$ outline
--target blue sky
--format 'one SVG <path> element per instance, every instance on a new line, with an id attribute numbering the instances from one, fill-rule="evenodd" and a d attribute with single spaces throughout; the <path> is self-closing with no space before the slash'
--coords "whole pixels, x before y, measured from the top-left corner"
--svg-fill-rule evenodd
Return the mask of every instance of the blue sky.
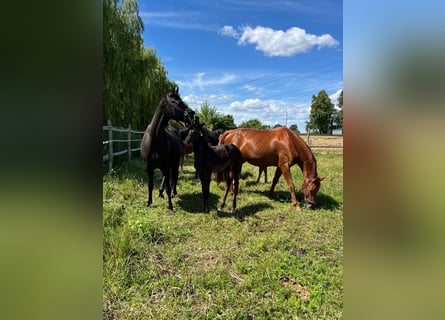
<path id="1" fill-rule="evenodd" d="M 171 0 L 155 1 L 139 0 L 140 15 L 144 23 L 144 42 L 146 47 L 154 48 L 168 72 L 168 78 L 179 84 L 181 95 L 191 108 L 198 110 L 205 101 L 220 113 L 233 115 L 236 124 L 255 118 L 268 125 L 285 124 L 287 115 L 287 125 L 296 124 L 303 133 L 309 116 L 312 96 L 324 89 L 331 97 L 332 102 L 336 105 L 338 94 L 343 88 L 343 76 L 342 1 L 314 0 L 295 1 L 229 0 L 214 1 L 206 0 L 191 0 L 187 1 Z"/>

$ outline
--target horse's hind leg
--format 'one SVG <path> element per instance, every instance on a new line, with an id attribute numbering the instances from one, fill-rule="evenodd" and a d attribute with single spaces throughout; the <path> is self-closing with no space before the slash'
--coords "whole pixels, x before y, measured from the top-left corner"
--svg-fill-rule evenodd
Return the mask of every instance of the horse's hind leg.
<path id="1" fill-rule="evenodd" d="M 258 184 L 259 181 L 262 173 L 263 171 L 263 167 L 259 167 L 258 173 L 258 177 L 255 183 Z"/>
<path id="2" fill-rule="evenodd" d="M 162 179 L 159 189 L 159 196 L 160 198 L 164 198 L 163 191 L 164 193 L 165 183 L 165 176 L 163 176 Z"/>
<path id="3" fill-rule="evenodd" d="M 234 193 L 233 198 L 232 213 L 235 212 L 237 205 L 237 196 L 239 188 L 239 177 L 238 173 L 233 173 L 233 181 Z"/>
<path id="4" fill-rule="evenodd" d="M 169 172 L 165 178 L 165 185 L 167 193 L 168 200 L 169 214 L 172 215 L 174 214 L 173 206 L 172 201 L 172 189 L 170 183 L 170 174 Z"/>
<path id="5" fill-rule="evenodd" d="M 274 189 L 279 180 L 280 177 L 282 173 L 279 167 L 277 167 L 276 170 L 272 183 L 269 193 L 269 197 L 270 199 L 274 199 Z"/>
<path id="6" fill-rule="evenodd" d="M 219 210 L 222 210 L 225 206 L 226 200 L 228 193 L 231 188 L 231 181 L 229 173 L 229 169 L 226 169 L 223 174 L 224 178 L 225 183 L 226 181 L 225 191 L 222 200 L 221 205 Z"/>
<path id="7" fill-rule="evenodd" d="M 267 184 L 267 167 L 259 167 L 259 172 L 258 177 L 256 181 L 256 184 L 258 184 L 260 180 L 261 175 L 264 171 L 265 178 L 264 179 L 265 182 L 263 183 Z"/>
<path id="8" fill-rule="evenodd" d="M 177 193 L 177 184 L 179 173 L 179 163 L 178 165 L 174 165 L 172 169 L 171 176 L 172 195 L 172 197 L 176 197 Z"/>
<path id="9" fill-rule="evenodd" d="M 266 185 L 268 183 L 267 178 L 267 166 L 263 168 L 264 174 L 265 176 L 264 179 L 265 177 L 264 182 Z"/>

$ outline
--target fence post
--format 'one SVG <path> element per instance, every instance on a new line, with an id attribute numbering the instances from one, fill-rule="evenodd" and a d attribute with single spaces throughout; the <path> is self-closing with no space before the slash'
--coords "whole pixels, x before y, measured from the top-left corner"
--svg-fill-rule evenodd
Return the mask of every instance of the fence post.
<path id="1" fill-rule="evenodd" d="M 113 141 L 112 143 L 113 138 L 112 129 L 112 125 L 110 120 L 107 121 L 108 128 L 108 132 L 109 148 L 109 172 L 110 174 L 112 170 L 113 158 Z"/>
<path id="2" fill-rule="evenodd" d="M 131 161 L 131 136 L 132 138 L 131 129 L 131 124 L 129 124 L 128 127 L 128 161 Z"/>

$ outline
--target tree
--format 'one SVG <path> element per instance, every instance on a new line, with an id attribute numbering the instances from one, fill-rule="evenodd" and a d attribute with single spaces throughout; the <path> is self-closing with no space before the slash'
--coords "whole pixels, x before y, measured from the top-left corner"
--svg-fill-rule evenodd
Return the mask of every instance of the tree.
<path id="1" fill-rule="evenodd" d="M 251 119 L 241 123 L 239 127 L 242 128 L 250 128 L 259 129 L 263 129 L 264 126 L 263 125 L 260 120 L 256 119 Z"/>
<path id="2" fill-rule="evenodd" d="M 237 128 L 234 122 L 234 119 L 232 115 L 216 115 L 218 116 L 214 119 L 213 120 L 213 128 L 216 129 L 220 129 L 229 130 Z"/>
<path id="3" fill-rule="evenodd" d="M 215 119 L 217 115 L 217 111 L 215 107 L 211 107 L 208 103 L 207 101 L 202 104 L 200 110 L 196 113 L 199 118 L 200 123 L 204 124 L 205 127 L 209 130 L 213 130 L 214 126 L 214 119 Z"/>
<path id="4" fill-rule="evenodd" d="M 167 79 L 167 72 L 153 49 L 143 48 L 142 33 L 144 29 L 143 22 L 139 15 L 139 10 L 137 0 L 103 0 L 103 53 L 104 57 L 103 76 L 103 122 L 109 119 L 115 126 L 126 126 L 130 123 L 133 128 L 144 128 L 152 117 L 162 95 L 174 88 L 174 83 Z"/>
<path id="5" fill-rule="evenodd" d="M 200 123 L 203 123 L 205 127 L 209 130 L 220 129 L 228 130 L 237 128 L 234 122 L 234 119 L 232 115 L 222 115 L 218 112 L 216 108 L 209 105 L 207 101 L 201 105 L 201 109 L 197 113 L 198 118 L 199 116 Z"/>
<path id="6" fill-rule="evenodd" d="M 343 135 L 343 90 L 342 90 L 338 99 L 338 103 L 337 106 L 339 109 L 340 110 L 336 110 L 334 120 L 335 124 L 335 128 L 341 128 Z"/>
<path id="7" fill-rule="evenodd" d="M 317 96 L 313 95 L 312 100 L 310 116 L 309 122 L 307 126 L 307 130 L 316 129 L 321 134 L 331 134 L 334 126 L 334 106 L 325 90 L 321 90 Z"/>
<path id="8" fill-rule="evenodd" d="M 290 125 L 289 129 L 293 131 L 297 134 L 300 134 L 300 132 L 298 128 L 297 124 L 293 124 L 291 125 Z"/>

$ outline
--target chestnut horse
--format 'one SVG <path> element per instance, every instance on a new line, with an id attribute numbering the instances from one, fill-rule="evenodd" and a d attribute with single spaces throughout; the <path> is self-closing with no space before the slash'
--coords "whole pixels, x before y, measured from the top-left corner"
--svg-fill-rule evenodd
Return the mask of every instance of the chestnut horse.
<path id="1" fill-rule="evenodd" d="M 280 127 L 270 130 L 263 130 L 242 128 L 226 131 L 220 136 L 219 144 L 231 143 L 235 144 L 241 151 L 244 160 L 255 166 L 262 168 L 269 166 L 275 166 L 277 167 L 269 193 L 269 198 L 274 198 L 274 189 L 282 173 L 287 182 L 294 207 L 298 210 L 300 210 L 299 204 L 295 195 L 295 188 L 292 179 L 290 169 L 294 164 L 298 164 L 303 173 L 304 179 L 302 186 L 302 191 L 304 195 L 304 201 L 308 208 L 314 208 L 316 204 L 315 199 L 320 186 L 320 182 L 325 178 L 318 177 L 317 170 L 317 162 L 312 152 L 306 143 L 297 135 L 292 131 L 285 127 Z"/>
<path id="2" fill-rule="evenodd" d="M 176 130 L 168 127 L 168 121 L 172 119 L 185 122 L 189 125 L 193 123 L 195 113 L 181 100 L 177 87 L 174 91 L 163 96 L 159 104 L 151 121 L 145 131 L 141 143 L 141 156 L 146 162 L 146 168 L 148 176 L 148 197 L 147 206 L 150 206 L 152 202 L 152 196 L 154 175 L 154 171 L 157 167 L 161 170 L 163 177 L 160 190 L 160 195 L 162 198 L 163 186 L 165 181 L 168 199 L 169 213 L 174 214 L 171 197 L 172 189 L 176 194 L 176 185 L 178 177 L 179 164 L 181 153 L 181 140 Z"/>

